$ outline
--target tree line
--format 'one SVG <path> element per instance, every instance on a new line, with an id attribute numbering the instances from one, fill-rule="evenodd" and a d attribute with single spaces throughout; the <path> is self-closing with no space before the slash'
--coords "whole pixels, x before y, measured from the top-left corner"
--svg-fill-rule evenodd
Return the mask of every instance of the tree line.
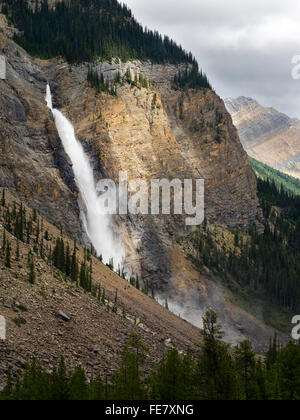
<path id="1" fill-rule="evenodd" d="M 300 195 L 300 180 L 275 169 L 269 166 L 250 157 L 249 158 L 250 162 L 254 170 L 258 177 L 266 181 L 274 181 L 276 185 L 279 190 L 282 188 L 292 195 Z"/>
<path id="2" fill-rule="evenodd" d="M 103 61 L 118 57 L 125 62 L 131 59 L 150 60 L 156 63 L 189 63 L 197 65 L 195 58 L 167 36 L 163 37 L 156 31 L 145 29 L 135 20 L 130 10 L 125 4 L 121 4 L 116 0 L 73 0 L 69 2 L 58 2 L 54 9 L 49 8 L 46 0 L 39 4 L 38 0 L 29 8 L 27 0 L 3 0 L 2 12 L 6 13 L 22 33 L 15 36 L 15 40 L 31 54 L 43 58 L 63 57 L 70 63 L 88 62 L 98 59 Z"/>
<path id="3" fill-rule="evenodd" d="M 177 90 L 196 89 L 194 90 L 208 89 L 212 90 L 212 87 L 210 83 L 206 74 L 199 70 L 197 66 L 192 66 L 192 68 L 188 70 L 183 71 L 179 71 L 177 75 L 174 76 L 173 85 L 173 89 Z"/>
<path id="4" fill-rule="evenodd" d="M 54 368 L 51 374 L 47 373 L 36 360 L 28 363 L 22 376 L 14 378 L 9 368 L 7 383 L 0 395 L 0 400 L 168 400 L 172 401 L 205 400 L 300 400 L 300 346 L 291 342 L 284 347 L 280 346 L 276 337 L 270 343 L 268 352 L 263 356 L 256 355 L 249 340 L 242 342 L 233 349 L 221 341 L 223 336 L 222 328 L 218 323 L 216 314 L 212 311 L 208 311 L 203 319 L 202 343 L 198 356 L 189 351 L 183 354 L 175 347 L 168 351 L 158 364 L 153 368 L 151 373 L 146 376 L 141 373 L 146 361 L 149 350 L 136 333 L 133 334 L 123 350 L 118 371 L 110 378 L 100 374 L 96 377 L 88 379 L 83 368 L 79 366 L 69 372 L 63 356 L 58 367 Z"/>

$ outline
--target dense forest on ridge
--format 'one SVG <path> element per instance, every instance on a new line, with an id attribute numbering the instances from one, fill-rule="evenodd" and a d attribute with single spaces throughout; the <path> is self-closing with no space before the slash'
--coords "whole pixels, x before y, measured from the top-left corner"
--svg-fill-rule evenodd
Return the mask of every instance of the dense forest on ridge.
<path id="1" fill-rule="evenodd" d="M 46 58 L 61 56 L 71 63 L 90 61 L 97 59 L 105 61 L 117 57 L 125 62 L 131 59 L 150 60 L 155 63 L 189 63 L 197 67 L 197 63 L 192 54 L 185 51 L 167 36 L 163 37 L 156 31 L 145 29 L 134 19 L 132 13 L 126 5 L 122 5 L 116 0 L 73 0 L 69 2 L 59 2 L 54 9 L 49 8 L 46 0 L 39 6 L 37 2 L 34 8 L 29 8 L 27 0 L 3 0 L 2 12 L 8 15 L 13 23 L 22 33 L 14 39 L 31 55 Z"/>

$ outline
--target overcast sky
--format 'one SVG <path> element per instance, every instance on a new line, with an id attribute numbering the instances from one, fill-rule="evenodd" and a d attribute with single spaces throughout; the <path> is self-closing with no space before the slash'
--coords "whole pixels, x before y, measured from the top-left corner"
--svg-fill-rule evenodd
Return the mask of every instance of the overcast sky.
<path id="1" fill-rule="evenodd" d="M 207 74 L 218 94 L 224 98 L 229 97 L 246 96 L 253 97 L 266 106 L 271 106 L 291 116 L 300 118 L 300 80 L 294 80 L 291 75 L 292 67 L 292 57 L 300 54 L 300 0 L 187 0 L 183 1 L 175 0 L 125 0 L 132 10 L 138 21 L 149 28 L 158 30 L 163 34 L 167 34 L 196 56 L 200 65 Z"/>

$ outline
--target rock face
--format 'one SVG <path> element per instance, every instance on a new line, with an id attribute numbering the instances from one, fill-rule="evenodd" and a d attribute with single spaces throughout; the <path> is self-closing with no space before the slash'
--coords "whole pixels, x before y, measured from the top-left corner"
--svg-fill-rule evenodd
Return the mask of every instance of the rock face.
<path id="1" fill-rule="evenodd" d="M 172 89 L 171 81 L 178 70 L 177 65 L 153 66 L 149 63 L 98 63 L 99 68 L 111 79 L 119 70 L 123 75 L 129 67 L 132 73 L 143 73 L 153 84 L 149 89 L 138 88 L 125 83 L 119 86 L 117 97 L 102 93 L 97 95 L 94 89 L 89 87 L 86 80 L 87 68 L 74 66 L 71 70 L 66 63 L 55 60 L 50 62 L 34 61 L 20 48 L 0 34 L 0 51 L 7 59 L 7 80 L 0 81 L 0 149 L 0 186 L 6 187 L 32 207 L 37 207 L 45 218 L 62 229 L 73 238 L 84 240 L 79 214 L 80 198 L 74 181 L 72 168 L 64 152 L 50 113 L 46 106 L 44 98 L 47 80 L 53 91 L 54 102 L 74 124 L 77 136 L 81 141 L 94 164 L 96 179 L 106 177 L 117 180 L 120 170 L 127 171 L 129 179 L 141 178 L 149 182 L 152 178 L 183 179 L 204 178 L 206 215 L 210 223 L 218 223 L 230 228 L 247 228 L 255 223 L 259 225 L 260 213 L 256 191 L 256 181 L 245 152 L 242 147 L 236 130 L 222 100 L 211 90 L 181 92 Z M 127 267 L 140 275 L 144 282 L 156 290 L 161 298 L 169 296 L 174 309 L 183 307 L 186 318 L 201 327 L 201 316 L 210 306 L 219 313 L 230 342 L 248 337 L 256 343 L 267 340 L 269 332 L 260 322 L 227 302 L 218 286 L 195 271 L 176 242 L 176 237 L 189 233 L 191 229 L 186 227 L 183 216 L 130 216 L 116 219 L 116 228 L 122 233 L 127 255 Z M 58 307 L 56 313 L 60 310 L 69 316 L 68 309 Z M 249 333 L 240 333 L 245 328 Z"/>
<path id="2" fill-rule="evenodd" d="M 8 21 L 5 15 L 1 13 L 0 14 L 0 29 L 4 34 L 5 36 L 12 37 L 16 34 L 20 33 L 19 32 L 17 29 L 9 25 Z M 0 10 L 1 8 L 1 0 L 0 2 Z"/>
<path id="3" fill-rule="evenodd" d="M 7 80 L 0 80 L 0 186 L 8 188 L 18 196 L 33 207 L 38 208 L 46 218 L 74 237 L 81 238 L 81 228 L 78 222 L 79 211 L 76 198 L 77 190 L 74 182 L 72 170 L 61 145 L 52 117 L 45 104 L 44 98 L 45 94 L 46 78 L 40 69 L 25 52 L 14 43 L 6 38 L 0 33 L 0 52 L 6 59 Z"/>
<path id="4" fill-rule="evenodd" d="M 233 121 L 239 132 L 241 141 L 245 149 L 250 156 L 272 167 L 295 177 L 300 178 L 300 120 L 290 118 L 272 108 L 265 108 L 251 98 L 240 97 L 236 99 L 229 98 L 225 101 L 228 111 L 232 114 Z"/>
<path id="5" fill-rule="evenodd" d="M 104 175 L 117 180 L 119 171 L 127 171 L 129 179 L 141 178 L 149 181 L 153 178 L 184 179 L 204 178 L 205 182 L 206 215 L 210 222 L 223 224 L 230 228 L 246 228 L 255 223 L 259 213 L 256 192 L 256 180 L 247 160 L 247 156 L 241 145 L 236 131 L 221 99 L 210 90 L 181 92 L 173 90 L 169 81 L 179 69 L 174 66 L 155 66 L 151 81 L 157 84 L 153 89 L 139 89 L 126 84 L 118 88 L 118 97 L 103 94 L 95 95 L 95 91 L 87 86 L 82 69 L 73 68 L 71 74 L 67 65 L 49 65 L 45 71 L 49 73 L 49 77 L 57 81 L 56 99 L 75 126 L 78 137 L 87 145 L 98 169 L 98 179 Z M 148 225 L 152 240 L 163 231 L 174 235 L 183 234 L 186 230 L 182 218 L 170 217 L 166 219 L 150 217 L 134 221 L 142 228 L 144 240 Z M 168 76 L 164 83 L 160 82 L 163 67 Z M 142 73 L 150 75 L 149 64 Z M 153 222 L 161 227 L 153 229 Z M 130 63 L 131 69 L 135 63 Z"/>
<path id="6" fill-rule="evenodd" d="M 104 64 L 99 69 L 112 78 L 116 71 L 125 72 L 128 67 L 134 73 L 143 73 L 155 86 L 149 89 L 133 87 L 125 83 L 118 87 L 117 97 L 101 93 L 97 95 L 86 83 L 87 68 L 73 67 L 71 71 L 65 63 L 45 63 L 44 71 L 57 85 L 54 95 L 58 105 L 75 126 L 77 137 L 81 140 L 94 163 L 95 175 L 98 179 L 104 177 L 117 180 L 119 171 L 127 171 L 129 179 L 141 178 L 149 182 L 152 178 L 183 179 L 203 178 L 205 182 L 206 215 L 210 223 L 222 224 L 231 229 L 249 227 L 261 217 L 256 192 L 256 181 L 245 152 L 242 147 L 236 130 L 222 100 L 211 90 L 182 92 L 173 90 L 170 82 L 179 69 L 175 66 L 154 66 L 152 74 L 148 63 L 128 63 L 123 67 L 119 64 Z M 211 306 L 218 312 L 228 332 L 227 339 L 233 343 L 246 337 L 240 330 L 244 328 L 256 344 L 267 339 L 270 332 L 263 327 L 261 323 L 243 311 L 226 302 L 221 289 L 195 271 L 176 242 L 176 237 L 189 233 L 182 216 L 130 216 L 119 221 L 119 228 L 122 232 L 127 254 L 127 267 L 140 275 L 143 280 L 156 290 L 161 298 L 168 297 L 173 308 L 195 324 L 201 327 L 201 315 Z M 161 78 L 164 71 L 168 75 L 165 81 Z"/>

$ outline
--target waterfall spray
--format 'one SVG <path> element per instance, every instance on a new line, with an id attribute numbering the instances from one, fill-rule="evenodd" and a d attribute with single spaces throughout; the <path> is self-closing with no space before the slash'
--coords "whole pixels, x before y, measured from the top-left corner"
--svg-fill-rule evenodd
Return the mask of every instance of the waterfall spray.
<path id="1" fill-rule="evenodd" d="M 81 216 L 85 230 L 98 254 L 103 256 L 103 263 L 109 263 L 110 259 L 113 258 L 115 267 L 122 266 L 125 255 L 121 239 L 115 235 L 112 229 L 112 216 L 103 213 L 100 207 L 92 166 L 81 144 L 76 138 L 74 128 L 69 120 L 57 109 L 53 109 L 51 92 L 49 84 L 47 86 L 46 99 L 47 105 L 52 112 L 59 135 L 65 151 L 71 160 L 76 183 L 81 194 L 85 207 L 85 211 L 81 211 Z"/>

